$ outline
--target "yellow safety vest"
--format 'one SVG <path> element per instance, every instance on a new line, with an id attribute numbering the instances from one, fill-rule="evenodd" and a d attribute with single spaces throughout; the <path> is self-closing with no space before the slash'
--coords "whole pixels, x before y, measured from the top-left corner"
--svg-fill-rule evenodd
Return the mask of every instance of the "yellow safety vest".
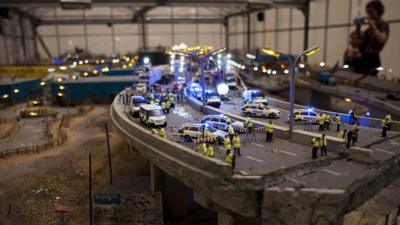
<path id="1" fill-rule="evenodd" d="M 327 144 L 327 138 L 325 137 L 326 138 L 321 138 L 320 141 L 320 146 L 325 146 L 326 148 Z"/>
<path id="2" fill-rule="evenodd" d="M 312 145 L 313 147 L 317 147 L 318 148 L 319 147 L 319 143 L 316 138 L 313 138 L 312 141 Z"/>
<path id="3" fill-rule="evenodd" d="M 185 136 L 188 135 L 189 137 L 189 130 L 188 129 L 184 129 L 183 132 L 184 137 Z"/>
<path id="4" fill-rule="evenodd" d="M 336 124 L 340 124 L 341 122 L 341 117 L 340 116 L 336 116 Z"/>
<path id="5" fill-rule="evenodd" d="M 324 115 L 323 115 L 319 117 L 319 124 L 322 125 L 324 123 L 325 119 L 324 120 Z"/>
<path id="6" fill-rule="evenodd" d="M 159 133 L 160 137 L 165 138 L 166 138 L 166 133 L 164 128 L 161 128 Z"/>
<path id="7" fill-rule="evenodd" d="M 254 125 L 253 124 L 250 118 L 248 118 L 245 122 L 246 127 L 250 128 Z"/>
<path id="8" fill-rule="evenodd" d="M 273 124 L 271 124 L 267 123 L 265 126 L 265 131 L 268 133 L 273 133 Z"/>
<path id="9" fill-rule="evenodd" d="M 326 122 L 330 122 L 330 115 L 325 115 L 324 121 Z"/>
<path id="10" fill-rule="evenodd" d="M 203 143 L 202 146 L 203 154 L 206 155 L 207 155 L 207 147 L 205 143 Z"/>
<path id="11" fill-rule="evenodd" d="M 352 129 L 354 133 L 355 132 L 358 131 L 359 128 L 357 124 L 353 125 Z"/>
<path id="12" fill-rule="evenodd" d="M 229 164 L 232 165 L 233 159 L 233 153 L 229 153 L 226 157 L 225 161 L 227 161 L 225 162 Z"/>
<path id="13" fill-rule="evenodd" d="M 167 107 L 166 103 L 164 102 L 162 102 L 161 105 L 162 109 L 166 109 Z"/>
<path id="14" fill-rule="evenodd" d="M 228 133 L 232 135 L 235 133 L 234 129 L 230 124 L 228 128 Z"/>
<path id="15" fill-rule="evenodd" d="M 209 146 L 207 150 L 207 154 L 205 154 L 209 157 L 214 157 L 214 150 L 212 146 Z"/>
<path id="16" fill-rule="evenodd" d="M 157 135 L 158 133 L 158 132 L 154 127 L 151 131 L 151 133 Z"/>
<path id="17" fill-rule="evenodd" d="M 240 148 L 240 144 L 241 140 L 240 141 L 240 136 L 234 136 L 233 138 L 233 142 L 234 148 Z"/>
<path id="18" fill-rule="evenodd" d="M 248 112 L 250 112 L 250 106 L 248 105 L 245 106 L 245 111 Z"/>
<path id="19" fill-rule="evenodd" d="M 166 103 L 166 108 L 170 108 L 171 104 L 168 100 Z"/>
<path id="20" fill-rule="evenodd" d="M 391 120 L 391 115 L 389 114 L 385 116 L 386 121 L 387 119 L 386 123 L 390 124 L 392 119 Z"/>
<path id="21" fill-rule="evenodd" d="M 384 127 L 385 127 L 387 122 L 386 121 L 384 118 L 381 122 L 381 126 Z"/>
<path id="22" fill-rule="evenodd" d="M 231 142 L 229 137 L 227 138 L 225 138 L 224 141 L 224 145 L 226 150 L 230 150 L 231 148 Z"/>

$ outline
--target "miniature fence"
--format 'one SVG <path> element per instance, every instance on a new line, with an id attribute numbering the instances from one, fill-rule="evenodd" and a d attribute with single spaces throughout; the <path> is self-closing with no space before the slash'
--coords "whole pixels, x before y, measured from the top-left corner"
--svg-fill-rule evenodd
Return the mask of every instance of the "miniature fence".
<path id="1" fill-rule="evenodd" d="M 80 116 L 84 115 L 90 111 L 94 108 L 94 105 L 90 105 L 88 109 L 81 108 L 75 113 L 68 116 L 64 116 L 59 120 L 61 121 L 55 133 L 57 138 L 53 138 L 53 135 L 49 133 L 47 142 L 41 144 L 24 146 L 7 149 L 0 152 L 0 158 L 4 158 L 8 156 L 15 155 L 17 155 L 27 153 L 38 153 L 53 147 L 57 147 L 65 143 L 68 137 L 67 134 L 66 129 L 68 126 L 71 118 L 73 117 Z M 55 122 L 57 121 L 52 121 Z"/>

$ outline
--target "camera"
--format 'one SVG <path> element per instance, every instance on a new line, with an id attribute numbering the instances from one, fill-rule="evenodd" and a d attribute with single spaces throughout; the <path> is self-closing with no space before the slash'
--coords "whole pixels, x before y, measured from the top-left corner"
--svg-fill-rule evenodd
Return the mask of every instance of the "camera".
<path id="1" fill-rule="evenodd" d="M 356 17 L 354 20 L 354 24 L 359 25 L 366 24 L 367 23 L 367 19 L 364 17 Z"/>

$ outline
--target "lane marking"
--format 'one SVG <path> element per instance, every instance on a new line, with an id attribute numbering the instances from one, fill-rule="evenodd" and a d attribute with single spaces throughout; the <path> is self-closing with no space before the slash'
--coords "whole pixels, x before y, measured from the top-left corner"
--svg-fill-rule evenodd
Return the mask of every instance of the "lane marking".
<path id="1" fill-rule="evenodd" d="M 376 148 L 372 150 L 383 152 L 391 155 L 395 155 L 395 153 L 382 149 L 378 148 Z"/>
<path id="2" fill-rule="evenodd" d="M 293 156 L 297 156 L 298 155 L 294 153 L 281 150 L 279 150 L 279 152 L 289 155 Z"/>
<path id="3" fill-rule="evenodd" d="M 238 171 L 244 175 L 248 175 L 248 173 L 242 170 Z"/>
<path id="4" fill-rule="evenodd" d="M 331 170 L 327 169 L 322 169 L 322 171 L 329 173 L 336 176 L 341 176 L 341 174 Z"/>
<path id="5" fill-rule="evenodd" d="M 302 184 L 305 185 L 305 182 L 300 181 L 294 178 L 289 178 L 289 180 L 293 182 L 298 184 Z"/>
<path id="6" fill-rule="evenodd" d="M 251 160 L 253 160 L 260 163 L 264 163 L 264 161 L 259 159 L 253 158 L 255 157 L 247 156 L 245 157 Z"/>
<path id="7" fill-rule="evenodd" d="M 397 141 L 393 140 L 395 141 L 391 141 L 390 144 L 393 145 L 397 146 L 400 145 Z"/>
<path id="8" fill-rule="evenodd" d="M 253 143 L 250 144 L 252 144 L 259 147 L 264 148 L 264 145 L 259 144 L 251 142 Z"/>

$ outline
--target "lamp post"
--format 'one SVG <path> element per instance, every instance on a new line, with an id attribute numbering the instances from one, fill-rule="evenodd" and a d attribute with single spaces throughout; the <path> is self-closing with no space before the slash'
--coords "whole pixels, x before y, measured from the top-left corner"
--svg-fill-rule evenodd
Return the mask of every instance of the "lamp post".
<path id="1" fill-rule="evenodd" d="M 308 49 L 302 52 L 301 54 L 297 55 L 294 61 L 292 61 L 290 57 L 287 55 L 274 50 L 273 49 L 265 48 L 262 51 L 266 54 L 276 57 L 283 56 L 287 57 L 289 61 L 290 68 L 289 73 L 290 71 L 290 97 L 289 102 L 290 100 L 289 109 L 289 140 L 292 136 L 293 126 L 294 102 L 295 94 L 295 78 L 296 68 L 297 64 L 301 58 L 301 57 L 306 56 L 310 56 L 316 53 L 316 52 L 320 50 L 319 46 L 315 46 L 313 47 Z"/>

